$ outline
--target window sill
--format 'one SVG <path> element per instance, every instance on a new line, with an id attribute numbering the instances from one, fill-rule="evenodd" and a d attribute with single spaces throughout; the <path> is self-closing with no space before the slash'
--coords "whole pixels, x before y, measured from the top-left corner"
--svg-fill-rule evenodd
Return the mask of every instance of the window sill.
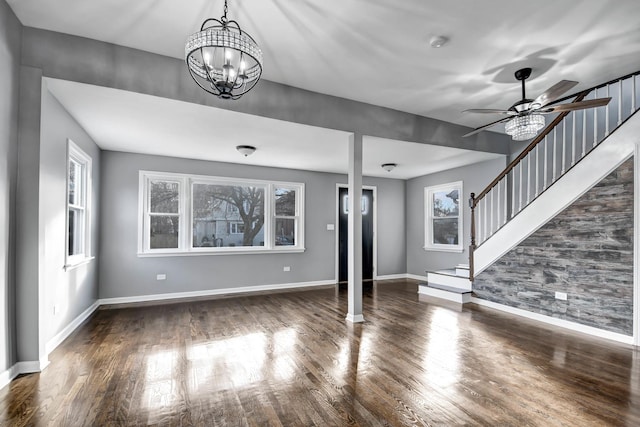
<path id="1" fill-rule="evenodd" d="M 464 252 L 464 248 L 456 247 L 452 248 L 442 247 L 436 247 L 426 246 L 422 248 L 426 251 L 451 252 L 449 253 L 462 253 Z"/>
<path id="2" fill-rule="evenodd" d="M 69 263 L 64 265 L 63 268 L 65 271 L 69 271 L 79 267 L 83 265 L 85 265 L 89 263 L 96 258 L 92 256 L 90 257 L 83 258 L 77 261 Z"/>
<path id="3" fill-rule="evenodd" d="M 137 256 L 142 258 L 149 257 L 171 257 L 194 256 L 215 256 L 222 255 L 226 256 L 231 255 L 247 255 L 270 254 L 293 253 L 301 253 L 305 252 L 305 248 L 296 248 L 294 249 L 249 249 L 225 251 L 185 251 L 163 252 L 138 252 Z"/>

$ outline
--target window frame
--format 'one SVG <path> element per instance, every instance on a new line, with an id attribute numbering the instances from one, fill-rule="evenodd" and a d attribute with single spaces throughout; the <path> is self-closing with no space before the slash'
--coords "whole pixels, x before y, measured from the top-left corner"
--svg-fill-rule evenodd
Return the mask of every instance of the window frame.
<path id="1" fill-rule="evenodd" d="M 88 262 L 94 258 L 91 254 L 91 220 L 92 210 L 91 206 L 92 196 L 92 159 L 89 155 L 70 139 L 67 139 L 66 171 L 65 208 L 65 256 L 64 269 L 67 270 Z M 69 213 L 72 209 L 81 213 L 79 240 L 81 247 L 81 251 L 76 254 L 70 255 L 69 233 L 70 217 Z M 69 203 L 70 194 L 69 189 L 71 168 L 72 162 L 80 166 L 81 171 L 80 176 L 76 176 L 76 182 L 80 181 L 80 191 L 75 197 L 80 199 L 81 203 Z"/>
<path id="2" fill-rule="evenodd" d="M 139 170 L 138 256 L 144 257 L 151 256 L 221 255 L 251 253 L 288 253 L 304 251 L 304 183 L 273 181 L 189 174 Z M 195 219 L 193 209 L 194 198 L 193 193 L 195 184 L 214 185 L 235 185 L 259 187 L 264 189 L 264 221 L 263 226 L 264 246 L 237 246 L 233 247 L 193 246 L 193 232 Z M 150 225 L 149 216 L 150 194 L 150 181 L 180 182 L 179 203 L 180 207 L 178 241 L 178 248 L 150 249 Z M 275 188 L 286 188 L 296 191 L 296 244 L 289 246 L 275 246 Z"/>
<path id="3" fill-rule="evenodd" d="M 428 251 L 456 252 L 461 253 L 464 251 L 464 203 L 462 203 L 463 187 L 463 181 L 457 181 L 424 188 L 424 206 L 425 232 L 424 249 Z M 438 192 L 455 190 L 456 188 L 459 192 L 458 207 L 458 244 L 442 244 L 433 242 L 434 235 L 433 230 L 434 217 L 433 214 L 433 194 Z"/>

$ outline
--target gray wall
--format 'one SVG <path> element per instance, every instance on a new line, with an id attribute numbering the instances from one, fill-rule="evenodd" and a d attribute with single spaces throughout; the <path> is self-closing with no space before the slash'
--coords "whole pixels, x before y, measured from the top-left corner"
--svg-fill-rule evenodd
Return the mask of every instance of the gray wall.
<path id="1" fill-rule="evenodd" d="M 335 231 L 328 231 L 326 225 L 336 223 L 336 183 L 347 183 L 347 176 L 333 174 L 251 166 L 105 151 L 102 156 L 102 186 L 100 286 L 100 297 L 105 298 L 194 291 L 274 284 L 283 284 L 335 279 Z M 289 254 L 260 254 L 151 257 L 137 257 L 139 170 L 146 170 L 305 183 L 305 252 Z M 378 275 L 405 273 L 405 204 L 404 181 L 378 178 L 364 178 L 364 184 L 377 186 L 378 204 Z M 156 281 L 157 273 L 167 274 L 167 281 Z M 291 266 L 291 272 L 283 272 L 283 266 Z"/>
<path id="2" fill-rule="evenodd" d="M 471 130 L 467 127 L 386 108 L 309 91 L 273 82 L 262 80 L 249 95 L 236 102 L 225 102 L 214 97 L 199 88 L 190 78 L 183 60 L 159 55 L 89 39 L 28 27 L 24 27 L 22 64 L 42 70 L 44 76 L 114 88 L 200 104 L 298 123 L 385 138 L 509 154 L 508 136 L 492 132 L 484 132 L 465 138 L 460 137 Z M 153 78 L 149 78 L 149 70 L 153 70 Z"/>
<path id="3" fill-rule="evenodd" d="M 633 274 L 634 204 L 633 159 L 630 159 L 565 210 L 475 278 L 474 293 L 480 298 L 533 312 L 563 319 L 627 335 L 633 335 Z M 555 291 L 568 293 L 568 301 L 555 300 Z"/>
<path id="4" fill-rule="evenodd" d="M 99 234 L 100 155 L 101 150 L 47 89 L 44 81 L 42 95 L 40 157 L 40 209 L 41 234 L 39 238 L 42 243 L 44 255 L 41 262 L 41 268 L 44 294 L 43 311 L 46 321 L 45 340 L 48 341 L 97 300 L 98 292 L 98 262 Z M 97 258 L 86 264 L 65 271 L 62 267 L 65 263 L 66 215 L 66 202 L 67 139 L 70 139 L 92 158 L 92 179 L 91 254 Z M 54 305 L 57 311 L 54 316 Z"/>
<path id="5" fill-rule="evenodd" d="M 15 326 L 15 227 L 16 222 L 15 199 L 17 180 L 17 168 L 18 114 L 21 30 L 21 25 L 4 0 L 0 4 L 0 95 L 0 155 L 0 373 L 9 368 L 17 361 Z"/>
<path id="6" fill-rule="evenodd" d="M 474 164 L 408 180 L 406 184 L 406 206 L 407 218 L 406 222 L 407 244 L 407 273 L 416 275 L 425 276 L 425 271 L 429 271 L 452 268 L 461 263 L 468 264 L 468 247 L 470 243 L 470 211 L 468 200 L 472 192 L 479 193 L 506 167 L 506 157 L 497 159 Z M 444 252 L 424 249 L 425 217 L 425 211 L 424 188 L 456 181 L 463 181 L 463 194 L 461 198 L 461 203 L 464 207 L 463 253 Z"/>

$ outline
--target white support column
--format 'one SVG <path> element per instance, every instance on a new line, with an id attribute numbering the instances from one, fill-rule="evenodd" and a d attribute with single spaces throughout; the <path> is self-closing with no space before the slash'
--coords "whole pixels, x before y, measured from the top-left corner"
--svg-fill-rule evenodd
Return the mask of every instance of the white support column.
<path id="1" fill-rule="evenodd" d="M 348 202 L 349 213 L 348 214 L 348 312 L 345 320 L 353 323 L 364 322 L 364 318 L 362 312 L 362 214 L 361 207 L 362 185 L 362 162 L 363 146 L 361 134 L 352 134 L 349 138 L 349 149 Z"/>

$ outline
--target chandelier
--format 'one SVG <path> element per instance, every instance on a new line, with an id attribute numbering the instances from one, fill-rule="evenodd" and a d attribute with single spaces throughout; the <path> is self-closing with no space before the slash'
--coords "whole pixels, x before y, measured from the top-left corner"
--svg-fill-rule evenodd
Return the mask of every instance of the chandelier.
<path id="1" fill-rule="evenodd" d="M 545 125 L 545 119 L 543 115 L 533 113 L 514 117 L 505 124 L 505 131 L 516 141 L 522 141 L 534 138 L 537 134 Z"/>
<path id="2" fill-rule="evenodd" d="M 237 21 L 227 19 L 227 0 L 225 0 L 223 16 L 219 19 L 209 18 L 204 21 L 199 32 L 194 33 L 188 38 L 185 48 L 185 58 L 191 77 L 204 90 L 223 99 L 238 99 L 256 85 L 261 76 L 263 59 L 261 49 L 250 35 L 242 31 Z"/>

